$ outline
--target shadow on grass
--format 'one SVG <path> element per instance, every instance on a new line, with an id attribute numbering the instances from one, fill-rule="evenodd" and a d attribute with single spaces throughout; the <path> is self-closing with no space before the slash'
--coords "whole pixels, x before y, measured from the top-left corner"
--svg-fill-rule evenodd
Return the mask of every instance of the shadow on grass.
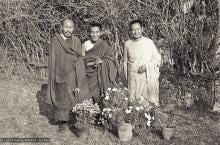
<path id="1" fill-rule="evenodd" d="M 38 91 L 36 95 L 37 100 L 39 107 L 39 114 L 43 116 L 47 117 L 48 121 L 49 124 L 54 125 L 58 125 L 58 121 L 57 123 L 54 119 L 53 112 L 53 106 L 50 104 L 52 104 L 47 94 L 48 84 L 44 84 L 42 85 L 41 86 L 41 90 Z"/>

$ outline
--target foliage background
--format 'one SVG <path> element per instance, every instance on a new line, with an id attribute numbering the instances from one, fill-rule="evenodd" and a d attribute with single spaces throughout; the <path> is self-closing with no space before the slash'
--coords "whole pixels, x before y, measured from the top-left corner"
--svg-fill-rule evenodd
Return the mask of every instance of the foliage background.
<path id="1" fill-rule="evenodd" d="M 196 105 L 196 101 L 204 102 L 205 106 L 212 106 L 213 102 L 212 86 L 213 81 L 215 78 L 215 67 L 216 61 L 212 58 L 215 58 L 216 38 L 218 30 L 218 15 L 217 0 L 199 0 L 195 1 L 191 0 L 100 0 L 40 0 L 36 1 L 30 0 L 0 0 L 0 46 L 2 50 L 0 53 L 0 71 L 7 77 L 14 75 L 25 77 L 29 75 L 36 76 L 47 77 L 47 61 L 50 39 L 55 33 L 60 31 L 60 21 L 66 18 L 71 18 L 75 23 L 75 34 L 80 37 L 82 41 L 88 38 L 87 31 L 90 22 L 101 22 L 104 26 L 104 38 L 117 50 L 115 56 L 120 64 L 122 63 L 123 47 L 124 42 L 129 38 L 129 21 L 136 19 L 141 19 L 144 23 L 145 30 L 144 35 L 154 40 L 163 59 L 161 70 L 161 98 L 162 103 L 173 103 L 186 106 Z M 193 6 L 189 6 L 190 1 Z M 184 6 L 188 6 L 186 10 Z"/>

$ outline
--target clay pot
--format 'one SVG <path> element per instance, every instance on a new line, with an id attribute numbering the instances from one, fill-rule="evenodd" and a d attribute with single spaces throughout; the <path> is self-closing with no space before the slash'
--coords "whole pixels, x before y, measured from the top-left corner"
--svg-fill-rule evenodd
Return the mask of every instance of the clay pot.
<path id="1" fill-rule="evenodd" d="M 169 140 L 170 140 L 174 137 L 175 131 L 175 127 L 170 128 L 166 127 L 163 127 L 162 130 L 162 134 L 164 139 Z"/>
<path id="2" fill-rule="evenodd" d="M 216 125 L 217 133 L 219 133 L 220 135 L 220 120 L 219 120 Z"/>
<path id="3" fill-rule="evenodd" d="M 89 132 L 89 128 L 87 127 L 83 127 L 78 129 L 78 133 L 79 137 L 84 139 L 88 137 Z"/>
<path id="4" fill-rule="evenodd" d="M 132 125 L 129 123 L 122 123 L 118 129 L 118 134 L 120 141 L 130 141 L 133 135 L 132 130 Z"/>

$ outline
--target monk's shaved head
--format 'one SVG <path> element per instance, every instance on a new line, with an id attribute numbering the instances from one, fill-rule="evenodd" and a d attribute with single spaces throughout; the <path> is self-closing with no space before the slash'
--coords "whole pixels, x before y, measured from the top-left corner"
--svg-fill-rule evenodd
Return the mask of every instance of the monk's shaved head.
<path id="1" fill-rule="evenodd" d="M 72 20 L 70 19 L 65 19 L 61 22 L 62 26 L 63 26 L 68 23 L 69 24 L 73 25 L 74 27 L 74 24 Z"/>
<path id="2" fill-rule="evenodd" d="M 70 19 L 65 19 L 62 23 L 62 32 L 65 37 L 71 37 L 74 29 L 74 24 L 72 20 Z"/>

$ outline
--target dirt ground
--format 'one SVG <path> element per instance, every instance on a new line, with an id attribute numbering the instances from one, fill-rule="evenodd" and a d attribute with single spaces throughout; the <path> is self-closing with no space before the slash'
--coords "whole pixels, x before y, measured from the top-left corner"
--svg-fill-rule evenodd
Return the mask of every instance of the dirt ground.
<path id="1" fill-rule="evenodd" d="M 220 145 L 220 131 L 217 129 L 218 125 L 216 120 L 219 116 L 216 114 L 192 110 L 180 110 L 182 109 L 176 111 L 177 117 L 177 121 L 176 134 L 174 139 L 170 141 L 167 141 L 161 138 L 160 133 L 143 133 L 143 135 L 138 137 L 134 137 L 131 141 L 127 143 L 123 143 L 119 141 L 117 137 L 112 134 L 108 132 L 104 132 L 96 127 L 91 127 L 89 132 L 90 134 L 87 139 L 82 139 L 77 137 L 71 132 L 60 134 L 56 125 L 52 125 L 48 123 L 48 119 L 46 117 L 39 114 L 39 105 L 36 97 L 36 93 L 40 90 L 40 87 L 43 82 L 29 82 L 22 80 L 14 79 L 9 80 L 2 80 L 0 83 L 0 138 L 10 138 L 14 137 L 27 138 L 50 138 L 52 142 L 48 143 L 19 143 L 19 145 L 35 145 L 39 144 L 44 145 L 102 145 L 118 145 L 122 144 L 135 145 Z M 12 144 L 14 145 L 16 143 L 0 143 L 0 144 L 4 144 L 8 145 Z"/>

